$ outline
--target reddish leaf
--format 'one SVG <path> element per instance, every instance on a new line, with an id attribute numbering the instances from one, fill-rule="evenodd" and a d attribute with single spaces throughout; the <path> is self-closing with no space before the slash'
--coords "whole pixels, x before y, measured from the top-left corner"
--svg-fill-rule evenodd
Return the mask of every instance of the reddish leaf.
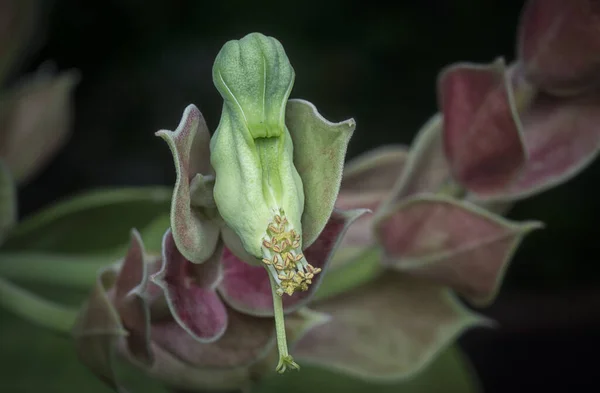
<path id="1" fill-rule="evenodd" d="M 506 190 L 499 197 L 503 199 L 514 199 L 527 197 L 563 183 L 570 179 L 580 172 L 595 159 L 600 149 L 600 96 L 583 96 L 571 99 L 551 97 L 543 94 L 539 94 L 529 109 L 522 115 L 525 143 L 528 151 L 529 159 L 521 176 Z"/>
<path id="2" fill-rule="evenodd" d="M 519 175 L 527 158 L 522 139 L 520 122 L 517 115 L 512 90 L 509 84 L 503 60 L 499 59 L 492 64 L 485 66 L 470 64 L 456 64 L 444 70 L 439 78 L 439 99 L 444 118 L 444 149 L 454 177 L 464 187 L 470 191 L 479 195 L 493 195 L 507 186 Z"/>
<path id="3" fill-rule="evenodd" d="M 518 51 L 519 59 L 524 65 L 528 79 L 544 91 L 553 94 L 576 94 L 597 86 L 600 81 L 600 3 L 594 0 L 529 0 L 523 12 L 519 28 Z"/>
<path id="4" fill-rule="evenodd" d="M 221 266 L 219 262 L 221 254 L 220 250 L 208 260 L 201 264 L 193 264 L 180 253 L 169 228 L 165 234 L 163 241 L 163 264 L 161 270 L 150 278 L 157 285 L 162 288 L 173 317 L 182 328 L 196 340 L 203 343 L 214 342 L 222 336 L 227 326 L 227 310 L 214 289 L 219 279 Z"/>
<path id="5" fill-rule="evenodd" d="M 407 159 L 408 152 L 408 148 L 404 146 L 389 145 L 385 145 L 369 151 L 354 158 L 345 164 L 343 174 L 340 190 L 340 194 L 353 191 L 358 192 L 389 191 L 401 174 Z"/>
<path id="6" fill-rule="evenodd" d="M 487 304 L 493 300 L 508 263 L 525 234 L 541 226 L 538 222 L 513 223 L 468 203 L 463 203 L 447 198 L 431 196 L 423 196 L 410 199 L 399 204 L 376 222 L 375 229 L 386 254 L 385 263 L 395 268 L 452 288 L 464 295 L 471 301 L 478 304 Z"/>

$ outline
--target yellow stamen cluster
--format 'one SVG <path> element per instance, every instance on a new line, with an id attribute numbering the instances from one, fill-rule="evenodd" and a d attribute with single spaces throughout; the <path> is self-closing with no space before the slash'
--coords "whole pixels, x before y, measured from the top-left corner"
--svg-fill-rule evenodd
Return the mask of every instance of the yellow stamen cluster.
<path id="1" fill-rule="evenodd" d="M 300 250 L 301 244 L 301 237 L 294 229 L 288 230 L 288 220 L 283 216 L 276 214 L 272 223 L 268 226 L 267 231 L 268 238 L 263 240 L 263 246 L 269 258 L 263 258 L 262 261 L 274 276 L 278 285 L 276 289 L 276 293 L 281 296 L 285 293 L 291 295 L 296 291 L 307 291 L 315 274 L 317 274 L 322 270 L 319 268 L 315 268 L 307 262 Z"/>

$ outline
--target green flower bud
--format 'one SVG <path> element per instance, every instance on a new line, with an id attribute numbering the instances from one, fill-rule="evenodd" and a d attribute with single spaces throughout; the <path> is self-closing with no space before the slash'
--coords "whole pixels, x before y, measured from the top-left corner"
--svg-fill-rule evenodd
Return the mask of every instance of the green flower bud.
<path id="1" fill-rule="evenodd" d="M 295 291 L 306 291 L 313 278 L 321 269 L 310 266 L 302 253 L 302 218 L 305 200 L 302 180 L 294 164 L 293 142 L 285 122 L 287 101 L 294 82 L 294 72 L 281 44 L 276 39 L 253 32 L 238 41 L 228 41 L 217 56 L 213 69 L 213 82 L 223 97 L 224 103 L 220 123 L 211 140 L 211 163 L 215 172 L 214 199 L 220 214 L 228 226 L 237 234 L 246 252 L 256 259 L 246 262 L 263 264 L 269 274 L 272 290 L 275 321 L 279 354 L 279 362 L 276 369 L 280 372 L 299 367 L 288 353 L 282 298 L 284 294 L 292 295 Z"/>
<path id="2" fill-rule="evenodd" d="M 245 250 L 258 259 L 272 259 L 273 251 L 268 242 L 276 235 L 281 235 L 285 245 L 296 245 L 295 249 L 301 250 L 301 219 L 304 207 L 304 195 L 302 181 L 294 165 L 292 140 L 285 124 L 285 113 L 287 101 L 294 82 L 294 72 L 281 44 L 276 39 L 253 32 L 241 39 L 227 42 L 217 56 L 213 69 L 213 81 L 225 101 L 220 122 L 211 140 L 211 162 L 216 174 L 214 192 L 215 201 L 222 217 L 239 237 Z"/>

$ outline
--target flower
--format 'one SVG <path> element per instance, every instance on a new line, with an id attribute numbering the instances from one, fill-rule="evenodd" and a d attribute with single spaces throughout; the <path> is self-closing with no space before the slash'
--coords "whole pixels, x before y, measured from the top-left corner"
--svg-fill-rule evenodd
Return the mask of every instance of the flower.
<path id="1" fill-rule="evenodd" d="M 208 145 L 209 133 L 199 110 L 193 104 L 187 107 L 178 128 L 174 132 L 163 130 L 156 133 L 168 143 L 174 158 L 177 174 L 171 209 L 171 225 L 174 241 L 181 253 L 192 263 L 203 264 L 213 258 L 220 242 L 224 242 L 223 261 L 226 270 L 234 273 L 225 276 L 219 290 L 223 298 L 238 311 L 275 318 L 280 359 L 277 371 L 299 367 L 288 353 L 283 315 L 306 304 L 318 287 L 329 260 L 348 226 L 368 210 L 336 211 L 334 205 L 338 192 L 347 145 L 355 126 L 353 119 L 338 123 L 326 121 L 311 103 L 301 100 L 287 100 L 292 86 L 293 72 L 281 45 L 273 38 L 254 33 L 236 41 L 227 42 L 217 57 L 213 71 L 214 80 L 225 101 L 220 124 Z M 189 321 L 181 319 L 180 323 L 193 335 L 193 328 L 186 326 Z M 201 340 L 216 340 L 217 336 L 197 337 Z"/>

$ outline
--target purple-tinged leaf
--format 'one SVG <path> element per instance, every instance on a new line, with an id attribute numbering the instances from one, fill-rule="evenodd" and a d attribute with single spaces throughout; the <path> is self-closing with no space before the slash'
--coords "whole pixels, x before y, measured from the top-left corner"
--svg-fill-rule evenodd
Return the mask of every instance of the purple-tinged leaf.
<path id="1" fill-rule="evenodd" d="M 174 319 L 191 337 L 202 343 L 209 343 L 218 340 L 224 333 L 228 323 L 227 310 L 215 290 L 217 284 L 221 276 L 221 245 L 217 246 L 215 254 L 201 264 L 194 264 L 185 258 L 178 249 L 170 229 L 165 234 L 163 240 L 163 264 L 160 271 L 151 276 L 151 280 L 158 286 L 163 289 L 165 297 Z"/>
<path id="2" fill-rule="evenodd" d="M 148 285 L 147 259 L 141 237 L 137 230 L 132 230 L 131 235 L 130 247 L 123 261 L 114 286 L 114 303 L 123 325 L 129 333 L 127 340 L 128 349 L 136 360 L 148 365 L 153 362 L 149 341 L 150 333 L 150 312 L 145 296 Z"/>
<path id="3" fill-rule="evenodd" d="M 271 349 L 275 342 L 275 335 L 274 320 L 270 318 L 259 318 L 238 312 L 231 309 L 227 309 L 229 323 L 223 335 L 216 341 L 208 343 L 199 342 L 189 335 L 179 324 L 171 320 L 157 321 L 152 324 L 152 341 L 164 349 L 176 355 L 181 359 L 197 368 L 205 368 L 220 369 L 247 366 L 261 359 Z"/>
<path id="4" fill-rule="evenodd" d="M 468 311 L 453 297 L 449 289 L 396 272 L 390 271 L 374 281 L 345 294 L 314 304 L 313 309 L 331 315 L 330 321 L 311 330 L 291 349 L 294 357 L 301 364 L 312 364 L 365 379 L 382 380 L 397 380 L 407 378 L 430 364 L 437 354 L 451 343 L 466 329 L 480 323 L 481 319 Z"/>
<path id="5" fill-rule="evenodd" d="M 356 126 L 355 120 L 351 119 L 337 123 L 330 122 L 320 115 L 315 106 L 308 101 L 293 99 L 288 101 L 286 108 L 286 124 L 293 142 L 294 152 L 294 165 L 302 180 L 304 191 L 304 211 L 302 217 L 302 236 L 303 248 L 309 247 L 317 238 L 324 229 L 333 210 L 341 182 L 344 162 L 347 146 Z"/>
<path id="6" fill-rule="evenodd" d="M 465 63 L 452 65 L 441 72 L 438 84 L 439 102 L 444 118 L 443 140 L 445 154 L 450 166 L 454 179 L 469 191 L 482 196 L 493 195 L 512 183 L 520 173 L 527 159 L 521 128 L 512 88 L 505 67 L 504 62 L 501 58 L 488 65 L 478 65 Z"/>
<path id="7" fill-rule="evenodd" d="M 385 145 L 369 151 L 358 156 L 347 162 L 344 168 L 343 175 L 341 183 L 340 194 L 347 192 L 359 192 L 390 191 L 392 186 L 401 174 L 407 159 L 408 153 L 408 147 L 400 145 Z"/>
<path id="8" fill-rule="evenodd" d="M 386 201 L 382 210 L 408 196 L 420 193 L 436 192 L 447 182 L 451 179 L 450 168 L 444 155 L 442 135 L 443 123 L 443 117 L 439 112 L 430 118 L 421 128 L 418 132 L 411 145 L 405 165 L 403 170 L 394 184 L 390 196 Z"/>
<path id="9" fill-rule="evenodd" d="M 228 305 L 239 311 L 258 316 L 273 316 L 272 291 L 268 273 L 264 267 L 251 265 L 242 261 L 226 248 L 223 253 L 222 263 L 224 270 L 224 275 L 219 290 Z M 296 292 L 291 296 L 283 295 L 284 312 L 288 313 L 294 311 L 303 306 L 310 300 L 320 284 L 322 277 L 326 273 L 329 262 L 349 226 L 358 218 L 367 212 L 364 208 L 350 211 L 342 211 L 334 210 L 327 224 L 315 242 L 304 251 L 305 258 L 314 268 L 321 268 L 322 272 L 314 276 L 308 291 Z"/>
<path id="10" fill-rule="evenodd" d="M 530 108 L 521 117 L 523 122 L 525 143 L 528 151 L 529 159 L 520 178 L 498 197 L 503 200 L 511 200 L 523 198 L 544 191 L 567 181 L 579 173 L 597 157 L 600 147 L 600 95 L 581 96 L 576 98 L 558 98 L 543 94 L 538 94 Z"/>
<path id="11" fill-rule="evenodd" d="M 81 310 L 73 329 L 73 335 L 77 354 L 81 362 L 85 365 L 104 382 L 115 390 L 121 393 L 125 392 L 118 383 L 115 371 L 115 348 L 120 341 L 125 348 L 126 346 L 125 339 L 128 333 L 121 323 L 120 317 L 107 294 L 107 290 L 113 286 L 117 274 L 112 265 L 101 272 L 88 300 Z"/>
<path id="12" fill-rule="evenodd" d="M 348 229 L 342 240 L 342 241 L 331 262 L 332 266 L 338 267 L 353 260 L 358 256 L 364 252 L 365 248 L 369 247 L 375 244 L 375 240 L 373 234 L 373 226 L 374 214 L 365 214 L 357 219 Z M 376 212 L 389 193 L 384 191 L 366 191 L 362 193 L 357 191 L 341 191 L 336 202 L 336 208 L 342 210 L 348 210 L 361 208 Z"/>
<path id="13" fill-rule="evenodd" d="M 600 79 L 600 30 L 598 21 L 600 17 L 600 3 L 594 0 L 529 0 L 524 8 L 520 22 L 518 36 L 518 56 L 524 66 L 527 78 L 545 92 L 558 95 L 574 95 L 598 86 Z"/>
<path id="14" fill-rule="evenodd" d="M 398 205 L 375 223 L 375 231 L 386 254 L 384 262 L 395 269 L 450 287 L 466 297 L 471 302 L 478 305 L 487 305 L 492 301 L 497 291 L 508 263 L 524 236 L 532 230 L 542 227 L 538 222 L 513 223 L 468 203 L 459 202 L 450 198 L 431 196 L 422 196 L 406 200 Z"/>
<path id="15" fill-rule="evenodd" d="M 167 142 L 173 156 L 177 174 L 171 205 L 171 226 L 176 244 L 182 254 L 189 260 L 195 263 L 202 263 L 208 259 L 214 254 L 219 235 L 219 229 L 215 222 L 206 218 L 212 214 L 204 211 L 204 206 L 192 206 L 192 197 L 190 187 L 193 178 L 196 183 L 208 182 L 212 177 L 206 175 L 211 172 L 209 158 L 209 142 L 210 136 L 204 118 L 196 106 L 190 104 L 185 110 L 176 131 L 160 130 L 156 134 Z M 200 190 L 206 193 L 212 193 L 211 188 L 206 185 L 194 184 L 194 190 Z M 205 199 L 195 194 L 194 200 Z M 212 207 L 206 207 L 209 211 Z"/>

